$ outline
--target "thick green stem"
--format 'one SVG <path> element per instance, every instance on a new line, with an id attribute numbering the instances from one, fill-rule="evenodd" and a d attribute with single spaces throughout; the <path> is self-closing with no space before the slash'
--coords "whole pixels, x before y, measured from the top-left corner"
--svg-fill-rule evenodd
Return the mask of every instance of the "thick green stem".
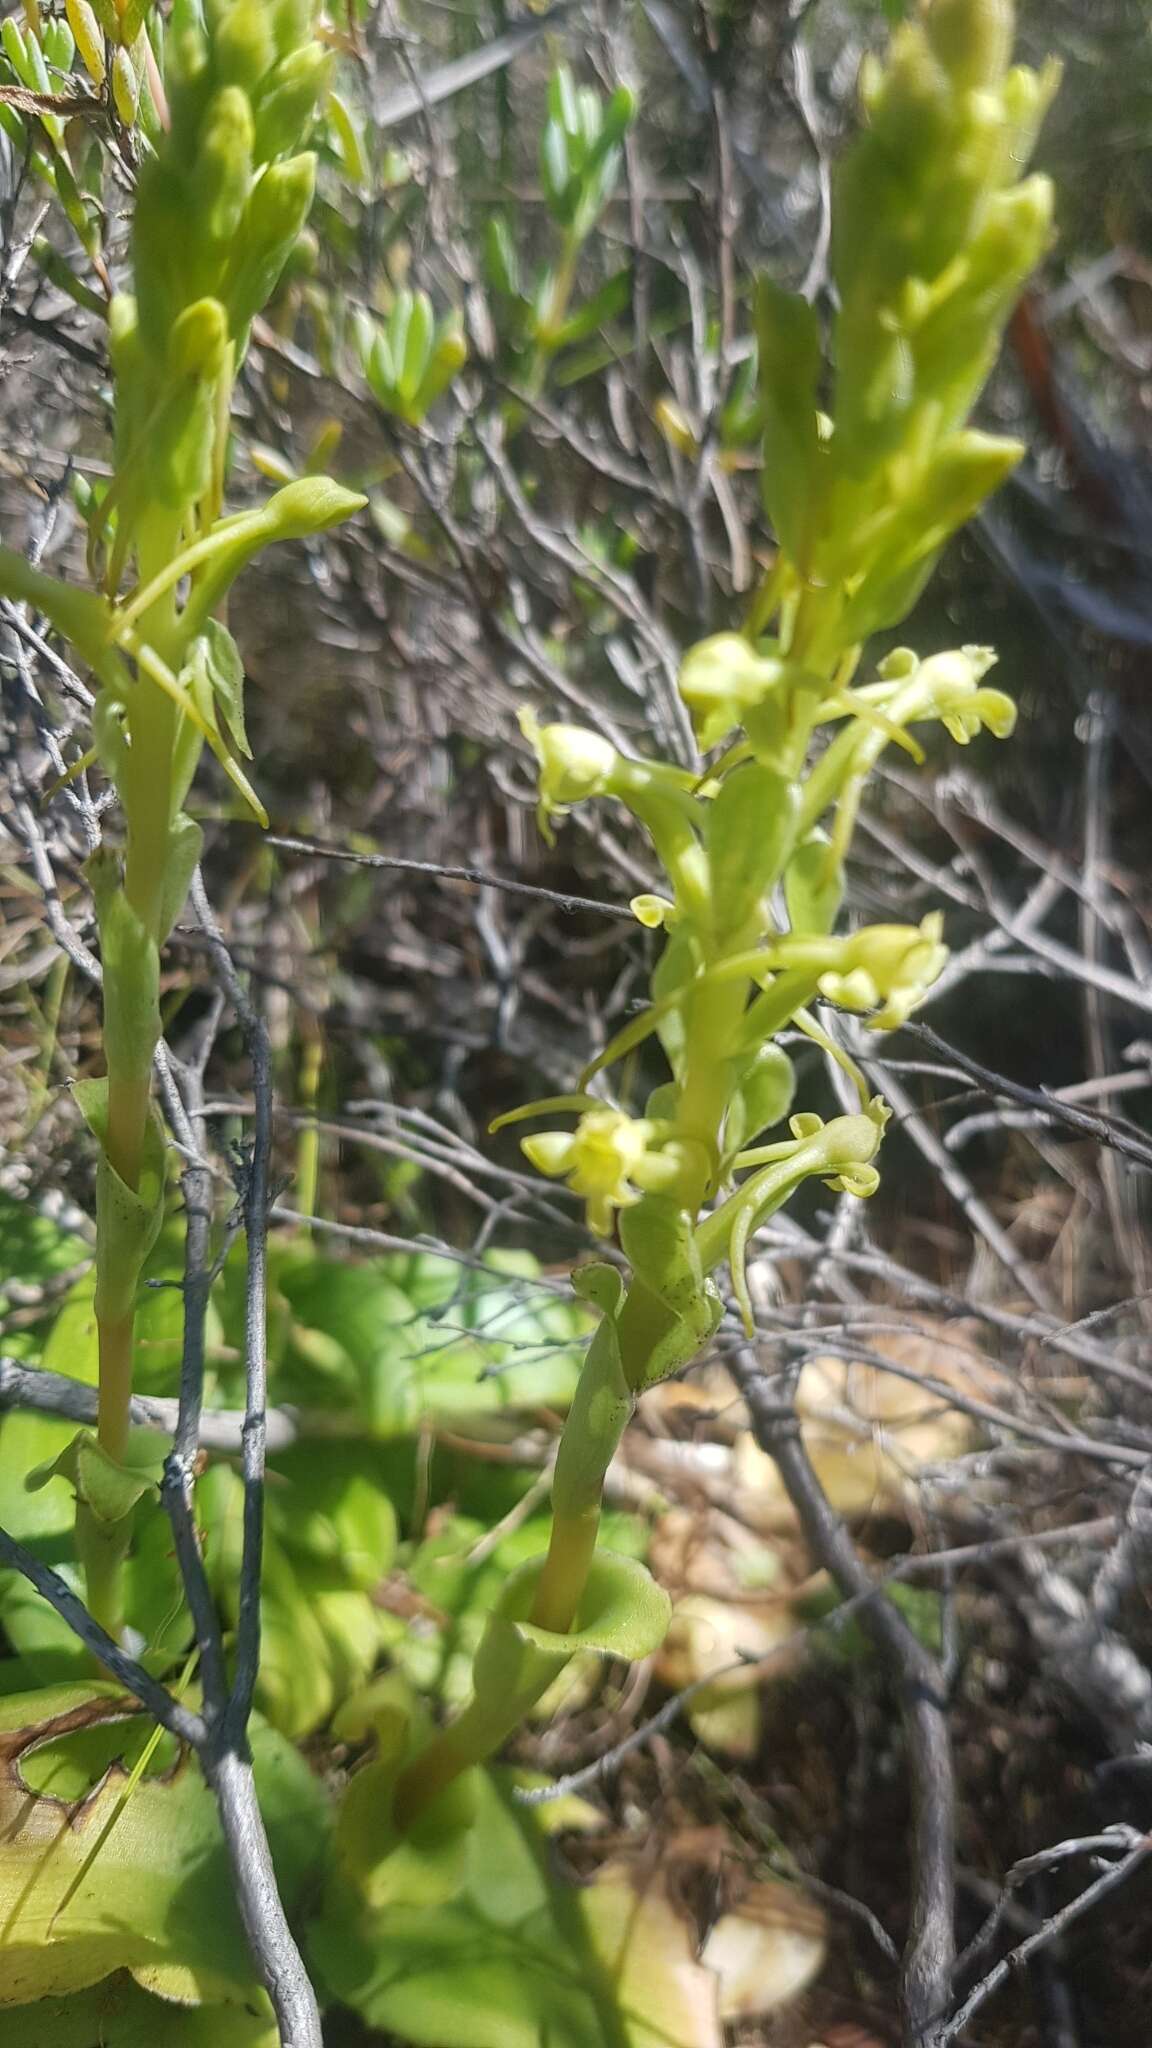
<path id="1" fill-rule="evenodd" d="M 528 1620 L 537 1627 L 562 1637 L 575 1625 L 595 1552 L 605 1477 L 635 1404 L 635 1389 L 644 1383 L 647 1362 L 674 1320 L 671 1312 L 642 1281 L 634 1279 L 616 1317 L 605 1316 L 592 1340 L 560 1442 L 553 1487 L 553 1518 L 549 1547 L 536 1587 Z M 565 1657 L 529 1667 L 497 1692 L 481 1686 L 463 1712 L 436 1735 L 398 1778 L 393 1817 L 404 1831 L 462 1771 L 488 1759 L 500 1747 L 551 1682 Z"/>
<path id="2" fill-rule="evenodd" d="M 98 1439 L 111 1458 L 123 1460 L 129 1435 L 132 1385 L 134 1312 L 114 1319 L 105 1318 L 98 1323 L 99 1366 Z"/>
<path id="3" fill-rule="evenodd" d="M 123 1523 L 111 1524 L 101 1521 L 83 1500 L 77 1502 L 76 1523 L 76 1543 L 77 1557 L 84 1574 L 86 1603 L 91 1614 L 115 1641 L 124 1627 L 124 1564 L 130 1538 L 130 1518 Z M 98 1659 L 94 1659 L 96 1670 L 104 1670 Z"/>
<path id="4" fill-rule="evenodd" d="M 747 997 L 747 983 L 708 982 L 694 993 L 687 1010 L 684 1074 L 677 1107 L 676 1134 L 700 1147 L 711 1168 L 708 1183 L 684 1190 L 685 1204 L 695 1214 L 710 1192 L 712 1174 L 719 1159 L 721 1133 L 733 1086 L 729 1060 L 738 1047 Z"/>
<path id="5" fill-rule="evenodd" d="M 565 1659 L 542 1659 L 534 1676 L 517 1685 L 509 1685 L 496 1696 L 490 1691 L 473 1697 L 461 1713 L 435 1736 L 398 1778 L 393 1797 L 393 1819 L 399 1832 L 408 1832 L 432 1803 L 464 1772 L 489 1759 L 502 1745 L 552 1683 Z"/>
<path id="6" fill-rule="evenodd" d="M 150 1098 L 150 1074 L 120 1074 L 109 1070 L 108 1117 L 106 1152 L 109 1162 L 125 1185 L 135 1191 L 138 1186 Z"/>
<path id="7" fill-rule="evenodd" d="M 141 675 L 132 686 L 128 707 L 128 748 L 121 791 L 127 822 L 124 894 L 149 941 L 158 945 L 171 826 L 174 746 L 180 714 L 167 696 Z M 151 1099 L 151 1058 L 156 1045 L 142 1042 L 139 1029 L 122 1030 L 111 1022 L 117 1011 L 140 1018 L 154 1002 L 154 991 L 135 986 L 140 971 L 131 960 L 122 968 L 132 985 L 116 986 L 117 963 L 109 959 L 105 998 L 105 1038 L 108 1068 L 108 1098 L 105 1148 L 108 1164 L 130 1192 L 139 1192 Z M 97 1295 L 116 1302 L 113 1311 L 97 1312 L 99 1375 L 97 1432 L 103 1450 L 121 1461 L 128 1443 L 133 1375 L 134 1295 L 137 1274 L 122 1271 L 123 1251 L 102 1240 L 97 1245 Z M 97 1528 L 84 1502 L 78 1503 L 77 1536 L 90 1608 L 112 1636 L 118 1634 L 123 1622 L 123 1564 L 129 1533 Z M 178 543 L 181 520 L 169 513 L 146 524 L 140 550 L 141 575 L 155 576 Z M 173 593 L 165 592 L 141 623 L 142 634 L 169 655 L 177 633 Z"/>

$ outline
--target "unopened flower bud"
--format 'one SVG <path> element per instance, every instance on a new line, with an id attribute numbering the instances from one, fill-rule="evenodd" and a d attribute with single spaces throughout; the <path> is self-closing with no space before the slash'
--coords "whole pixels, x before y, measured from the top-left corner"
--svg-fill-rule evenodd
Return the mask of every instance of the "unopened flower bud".
<path id="1" fill-rule="evenodd" d="M 315 183 L 315 157 L 308 152 L 269 166 L 254 185 L 237 235 L 237 246 L 225 289 L 234 333 L 242 335 L 273 292 L 305 222 L 311 206 Z"/>
<path id="2" fill-rule="evenodd" d="M 549 818 L 577 802 L 605 793 L 617 764 L 617 752 L 604 737 L 586 728 L 563 724 L 540 725 L 532 709 L 524 707 L 518 720 L 536 755 L 540 771 L 538 820 L 546 837 L 550 834 Z"/>
<path id="3" fill-rule="evenodd" d="M 204 298 L 184 310 L 171 329 L 167 353 L 167 366 L 174 379 L 192 377 L 211 379 L 220 372 L 227 340 L 227 327 L 224 309 L 216 299 Z"/>
<path id="4" fill-rule="evenodd" d="M 307 41 L 282 60 L 272 75 L 269 89 L 257 106 L 255 155 L 258 162 L 269 162 L 298 147 L 304 137 L 325 88 L 331 65 L 329 55 L 317 42 Z"/>
<path id="5" fill-rule="evenodd" d="M 249 91 L 257 88 L 270 72 L 277 58 L 269 9 L 264 0 L 233 0 L 233 4 L 224 11 L 215 30 L 214 49 L 217 76 L 225 82 L 238 85 Z"/>
<path id="6" fill-rule="evenodd" d="M 958 87 L 966 89 L 994 86 L 1003 76 L 1011 60 L 1015 24 L 1012 0 L 932 0 L 923 17 L 926 35 L 935 55 Z"/>
<path id="7" fill-rule="evenodd" d="M 227 244 L 235 235 L 247 202 L 252 179 L 254 130 L 251 107 L 246 92 L 235 84 L 225 86 L 215 95 L 208 109 L 192 176 L 198 211 L 197 224 L 214 243 Z"/>
<path id="8" fill-rule="evenodd" d="M 711 636 L 690 649 L 683 659 L 679 677 L 679 691 L 691 714 L 702 747 L 710 747 L 742 721 L 745 711 L 762 703 L 766 696 L 780 685 L 787 673 L 787 664 L 774 656 L 762 657 L 748 639 L 740 633 L 723 633 Z"/>

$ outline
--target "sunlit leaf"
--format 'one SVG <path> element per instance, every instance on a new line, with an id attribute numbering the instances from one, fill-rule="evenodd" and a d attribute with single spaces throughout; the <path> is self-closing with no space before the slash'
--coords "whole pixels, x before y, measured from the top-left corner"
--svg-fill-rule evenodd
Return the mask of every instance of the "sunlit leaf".
<path id="1" fill-rule="evenodd" d="M 167 1776 L 141 1779 L 87 1870 L 85 1860 L 125 1788 L 124 1770 L 85 1750 L 93 1725 L 120 1716 L 128 1746 L 142 1718 L 132 1702 L 110 1684 L 53 1688 L 0 1700 L 0 1922 L 5 1928 L 0 2004 L 15 2005 L 95 1984 L 115 1970 L 177 1967 L 195 1972 L 216 1998 L 257 2005 L 246 1944 L 229 1883 L 227 1858 L 214 1800 L 190 1758 L 180 1758 Z M 293 1900 L 322 1848 L 326 1814 L 325 1796 L 305 1764 L 280 1737 L 258 1726 L 252 1731 L 257 1783 L 283 1890 Z M 54 1740 L 54 1770 L 64 1771 L 71 1731 L 78 1746 L 73 1769 L 98 1773 L 88 1795 L 70 1803 L 33 1794 L 23 1774 L 23 1761 L 41 1743 Z"/>

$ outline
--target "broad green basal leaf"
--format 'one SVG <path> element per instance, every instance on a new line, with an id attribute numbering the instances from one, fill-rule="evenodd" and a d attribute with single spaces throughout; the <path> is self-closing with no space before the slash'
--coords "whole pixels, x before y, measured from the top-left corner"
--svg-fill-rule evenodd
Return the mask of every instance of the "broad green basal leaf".
<path id="1" fill-rule="evenodd" d="M 313 1939 L 312 1954 L 325 1987 L 373 2025 L 421 2048 L 587 2048 L 721 2048 L 714 1978 L 694 1964 L 692 1934 L 663 1901 L 655 1908 L 626 1884 L 614 1881 L 585 1892 L 551 1881 L 545 1828 L 532 1810 L 512 1804 L 503 1774 L 477 1774 L 477 1815 L 468 1835 L 464 1872 L 457 1895 L 428 1908 L 391 1899 L 385 1912 L 364 1908 L 346 1882 L 333 1888 Z"/>
<path id="2" fill-rule="evenodd" d="M 14 2040 L 29 2048 L 278 2048 L 279 2032 L 268 2013 L 238 2005 L 188 2006 L 160 2000 L 146 1993 L 127 1973 L 119 1973 L 100 1984 L 67 1997 L 46 1999 L 13 2010 L 10 2017 Z"/>
<path id="3" fill-rule="evenodd" d="M 542 1284 L 534 1260 L 495 1253 L 482 1274 L 443 1258 L 388 1259 L 353 1265 L 303 1253 L 282 1266 L 277 1281 L 294 1319 L 275 1386 L 277 1398 L 356 1409 L 370 1432 L 380 1438 L 415 1434 L 428 1421 L 460 1422 L 508 1410 L 569 1404 L 588 1322 L 580 1309 Z"/>
<path id="4" fill-rule="evenodd" d="M 293 1531 L 295 1496 L 289 1481 L 274 1478 L 264 1551 L 261 1660 L 257 1696 L 262 1711 L 286 1735 L 297 1738 L 319 1726 L 374 1667 L 387 1641 L 386 1618 L 365 1589 L 372 1566 L 372 1547 L 379 1542 L 377 1579 L 389 1569 L 395 1545 L 395 1526 L 387 1497 L 367 1492 L 355 1447 L 319 1443 L 303 1454 L 315 1462 L 314 1484 L 300 1503 L 297 1527 Z M 237 1474 L 224 1464 L 211 1468 L 200 1481 L 197 1497 L 209 1577 L 220 1608 L 230 1625 L 236 1621 L 242 1536 L 243 1486 Z M 347 1561 L 339 1546 L 342 1538 L 351 1546 Z M 347 1503 L 341 1491 L 347 1481 L 351 1490 Z"/>
<path id="5" fill-rule="evenodd" d="M 258 2004 L 244 1936 L 232 1899 L 227 1858 L 214 1800 L 191 1759 L 181 1755 L 167 1775 L 139 1780 L 106 1836 L 101 1835 L 126 1790 L 126 1772 L 92 1753 L 92 1728 L 105 1721 L 122 1719 L 127 1750 L 138 1733 L 139 1711 L 113 1685 L 62 1686 L 0 1700 L 0 1924 L 4 1931 L 4 1967 L 0 1975 L 0 2007 L 87 1988 L 120 1969 L 129 1969 L 152 1988 L 218 2003 Z M 301 1758 L 273 1731 L 256 1726 L 252 1738 L 256 1780 L 281 1887 L 290 1909 L 322 1850 L 327 1821 L 326 1797 Z M 74 1795 L 65 1801 L 33 1790 L 36 1750 L 51 1743 L 50 1761 L 40 1766 Z M 86 1796 L 80 1791 L 86 1767 L 97 1774 Z"/>

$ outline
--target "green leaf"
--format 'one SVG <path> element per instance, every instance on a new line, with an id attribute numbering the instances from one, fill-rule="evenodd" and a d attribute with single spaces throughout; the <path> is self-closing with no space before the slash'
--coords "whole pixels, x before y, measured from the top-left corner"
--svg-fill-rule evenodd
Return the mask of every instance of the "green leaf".
<path id="1" fill-rule="evenodd" d="M 97 1224 L 100 1253 L 96 1297 L 96 1314 L 114 1320 L 127 1314 L 133 1305 L 143 1264 L 160 1231 L 164 1215 L 165 1144 L 162 1126 L 153 1108 L 147 1123 L 138 1189 L 130 1190 L 111 1166 L 103 1149 L 97 1167 Z M 73 1093 L 82 1114 L 103 1148 L 106 1143 L 108 1083 L 103 1079 L 75 1083 Z"/>
<path id="2" fill-rule="evenodd" d="M 31 1493 L 25 1487 L 26 1474 L 56 1461 L 76 1434 L 74 1423 L 23 1411 L 0 1416 L 0 1523 L 82 1591 L 72 1562 L 74 1507 L 67 1487 L 48 1486 Z M 157 1499 L 144 1497 L 137 1508 L 126 1582 L 126 1611 L 129 1624 L 164 1663 L 183 1650 L 190 1638 L 190 1622 L 183 1604 L 168 1520 Z M 57 1681 L 84 1671 L 85 1652 L 66 1625 L 18 1573 L 0 1573 L 0 1624 L 25 1673 L 23 1683 Z M 181 1352 L 183 1309 L 178 1289 L 143 1287 L 136 1311 L 135 1378 L 140 1390 L 168 1395 L 175 1390 Z M 44 1367 L 94 1387 L 97 1379 L 97 1337 L 93 1301 L 94 1274 L 88 1273 L 66 1295 L 46 1339 L 36 1339 L 33 1357 Z M 164 1454 L 166 1440 L 161 1434 L 141 1432 L 146 1455 Z M 152 1263 L 170 1269 L 176 1247 L 161 1241 Z M 219 1342 L 219 1322 L 213 1306 L 207 1323 L 210 1347 Z M 15 1336 L 5 1340 L 7 1349 L 15 1346 Z"/>
<path id="3" fill-rule="evenodd" d="M 388 333 L 382 329 L 376 334 L 366 365 L 366 373 L 371 389 L 382 405 L 389 409 L 394 408 L 397 392 L 397 366 Z"/>
<path id="4" fill-rule="evenodd" d="M 10 2019 L 17 2038 L 29 2048 L 129 2048 L 218 2048 L 278 2048 L 279 2030 L 271 2017 L 238 2005 L 185 2006 L 150 1996 L 126 1973 L 118 1973 L 90 1989 L 63 1999 L 45 1999 L 13 2009 Z"/>
<path id="5" fill-rule="evenodd" d="M 32 567 L 23 556 L 0 547 L 0 592 L 16 602 L 27 602 L 43 613 L 60 632 L 65 635 L 92 665 L 98 668 L 107 651 L 109 612 L 103 601 L 89 592 L 73 587 Z"/>
<path id="6" fill-rule="evenodd" d="M 491 287 L 505 297 L 515 299 L 521 295 L 521 282 L 518 250 L 506 217 L 502 214 L 491 214 L 485 226 L 484 254 L 486 274 Z"/>
<path id="7" fill-rule="evenodd" d="M 616 273 L 589 299 L 564 321 L 555 333 L 554 340 L 557 347 L 564 347 L 585 339 L 599 331 L 601 327 L 625 311 L 630 302 L 632 289 L 632 273 L 630 268 L 624 268 Z"/>
<path id="8" fill-rule="evenodd" d="M 622 85 L 615 90 L 603 109 L 600 129 L 601 137 L 606 144 L 611 145 L 621 141 L 636 112 L 636 97 L 628 87 Z"/>
<path id="9" fill-rule="evenodd" d="M 544 127 L 541 146 L 541 165 L 542 181 L 546 200 L 554 216 L 563 224 L 568 220 L 572 209 L 569 200 L 572 177 L 568 143 L 564 130 L 557 121 L 551 120 Z"/>
<path id="10" fill-rule="evenodd" d="M 617 147 L 599 147 L 592 152 L 577 190 L 577 200 L 572 219 L 572 234 L 578 240 L 582 240 L 591 232 L 616 184 L 621 166 L 621 152 Z"/>
<path id="11" fill-rule="evenodd" d="M 436 1803 L 435 1813 L 406 1836 L 399 1836 L 391 1819 L 394 1786 L 400 1757 L 391 1755 L 360 1768 L 349 1781 L 339 1813 L 334 1850 L 340 1869 L 351 1879 L 362 1902 L 375 1911 L 384 1911 L 394 1905 L 436 1907 L 454 1898 L 467 1874 L 470 1828 L 476 1818 L 476 1771 L 466 1772 Z"/>
<path id="12" fill-rule="evenodd" d="M 436 324 L 432 304 L 425 292 L 411 294 L 409 313 L 405 329 L 402 349 L 394 342 L 393 347 L 399 371 L 398 386 L 402 398 L 409 406 L 416 397 L 430 364 Z"/>
<path id="13" fill-rule="evenodd" d="M 252 749 L 247 737 L 244 714 L 244 693 L 245 675 L 243 663 L 234 639 L 223 624 L 215 618 L 208 618 L 199 644 L 203 647 L 205 669 L 215 702 L 222 713 L 232 739 L 245 758 L 252 759 Z"/>
<path id="14" fill-rule="evenodd" d="M 563 63 L 556 66 L 550 78 L 548 90 L 548 106 L 552 118 L 568 135 L 577 136 L 580 131 L 579 109 L 575 84 L 569 67 Z"/>
<path id="15" fill-rule="evenodd" d="M 722 1303 L 715 1287 L 703 1275 L 691 1218 L 670 1196 L 650 1195 L 633 1208 L 620 1212 L 620 1242 L 639 1280 L 663 1303 L 673 1321 L 642 1360 L 624 1359 L 625 1372 L 635 1391 L 654 1384 L 692 1360 L 710 1339 L 722 1315 Z"/>
<path id="16" fill-rule="evenodd" d="M 53 1461 L 29 1471 L 24 1482 L 29 1491 L 39 1491 L 55 1477 L 65 1478 L 72 1484 L 77 1501 L 83 1501 L 100 1523 L 119 1524 L 130 1514 L 138 1501 L 158 1485 L 166 1447 L 164 1439 L 151 1431 L 133 1430 L 123 1462 L 112 1458 L 90 1430 L 80 1430 Z"/>
<path id="17" fill-rule="evenodd" d="M 845 881 L 842 865 L 834 858 L 827 836 L 818 831 L 811 833 L 794 855 L 785 873 L 784 889 L 790 927 L 793 932 L 805 936 L 830 934 L 843 900 Z"/>
<path id="18" fill-rule="evenodd" d="M 471 1695 L 473 1659 L 488 1619 L 511 1573 L 541 1556 L 548 1543 L 549 1522 L 540 1514 L 504 1534 L 493 1548 L 488 1532 L 506 1505 L 503 1496 L 477 1500 L 475 1513 L 467 1515 L 439 1510 L 434 1529 L 405 1560 L 406 1579 L 425 1604 L 427 1624 L 418 1630 L 401 1616 L 388 1616 L 388 1653 L 422 1695 L 454 1708 L 462 1707 Z M 607 1549 L 632 1556 L 642 1553 L 647 1531 L 638 1517 L 611 1512 L 602 1519 L 600 1536 Z M 583 1652 L 576 1661 L 597 1668 L 596 1653 Z M 528 1486 L 528 1475 L 520 1477 L 520 1498 Z"/>
<path id="19" fill-rule="evenodd" d="M 655 1003 L 662 1004 L 686 989 L 697 971 L 699 956 L 693 934 L 687 924 L 680 924 L 670 934 L 652 975 L 651 991 Z M 656 1027 L 658 1037 L 674 1075 L 679 1079 L 681 1075 L 684 1043 L 684 1023 L 681 1008 L 671 1007 Z"/>
<path id="20" fill-rule="evenodd" d="M 765 508 L 781 544 L 802 571 L 807 565 L 810 537 L 819 514 L 817 471 L 820 455 L 817 407 L 822 348 L 819 320 L 814 308 L 800 296 L 786 292 L 764 275 L 757 282 L 754 306 L 758 346 L 759 380 L 765 419 L 762 488 Z"/>
<path id="21" fill-rule="evenodd" d="M 277 1458 L 277 1486 L 269 1504 L 271 1524 L 290 1555 L 337 1569 L 349 1587 L 371 1592 L 392 1569 L 397 1545 L 396 1514 L 381 1483 L 375 1447 L 351 1443 L 313 1443 L 293 1447 Z"/>
<path id="22" fill-rule="evenodd" d="M 452 315 L 440 328 L 416 397 L 416 408 L 422 417 L 450 385 L 467 360 L 468 352 L 466 340 L 457 320 Z"/>
<path id="23" fill-rule="evenodd" d="M 791 1107 L 795 1091 L 795 1072 L 790 1058 L 779 1045 L 769 1042 L 759 1048 L 744 1071 L 732 1095 L 725 1127 L 725 1152 L 727 1161 L 762 1133 L 780 1123 Z"/>
<path id="24" fill-rule="evenodd" d="M 576 1267 L 571 1274 L 571 1285 L 576 1293 L 595 1307 L 602 1315 L 615 1316 L 618 1312 L 624 1293 L 624 1280 L 618 1268 L 598 1261 Z"/>
<path id="25" fill-rule="evenodd" d="M 169 1777 L 141 1779 L 90 1863 L 88 1854 L 118 1804 L 126 1778 L 117 1767 L 100 1779 L 81 1807 L 31 1795 L 21 1773 L 21 1758 L 49 1739 L 66 1748 L 69 1725 L 82 1749 L 86 1731 L 101 1720 L 120 1717 L 129 1733 L 141 1718 L 117 1687 L 92 1683 L 0 1699 L 4 1760 L 0 1770 L 0 1920 L 5 1930 L 5 1966 L 0 1982 L 0 2007 L 83 1989 L 126 1967 L 146 1982 L 183 1982 L 183 1994 L 261 2005 L 229 1879 L 228 1861 L 213 1797 L 190 1758 L 184 1756 Z M 328 1812 L 323 1792 L 303 1762 L 282 1739 L 256 1724 L 251 1733 L 256 1781 L 282 1892 L 291 1911 L 323 1845 Z"/>
<path id="26" fill-rule="evenodd" d="M 336 92 L 329 92 L 327 103 L 330 131 L 341 159 L 344 171 L 350 182 L 366 192 L 370 188 L 371 171 L 361 125 L 346 102 Z"/>
<path id="27" fill-rule="evenodd" d="M 372 1672 L 388 1634 L 383 1616 L 363 1587 L 369 1560 L 363 1552 L 347 1566 L 341 1555 L 319 1555 L 318 1516 L 304 1517 L 303 1535 L 312 1539 L 290 1549 L 284 1533 L 292 1524 L 292 1495 L 271 1484 L 261 1600 L 262 1638 L 257 1697 L 262 1710 L 282 1733 L 298 1739 L 327 1721 L 336 1706 Z M 197 1514 L 204 1532 L 205 1561 L 215 1598 L 231 1624 L 237 1617 L 243 1522 L 243 1487 L 238 1475 L 222 1464 L 211 1468 L 197 1486 Z M 394 1524 L 385 1498 L 373 1515 L 386 1540 L 392 1537 Z M 333 1446 L 316 1446 L 309 1453 L 321 1468 Z M 339 1473 L 328 1486 L 329 1504 L 340 1492 Z M 354 1530 L 359 1541 L 366 1540 L 362 1514 Z M 391 1556 L 383 1549 L 375 1586 Z M 327 1535 L 334 1539 L 337 1525 L 329 1518 Z"/>
<path id="28" fill-rule="evenodd" d="M 32 1201 L 20 1200 L 0 1188 L 0 1244 L 4 1248 L 0 1268 L 0 1310 L 7 1306 L 6 1284 L 16 1280 L 28 1285 L 49 1281 L 91 1255 L 91 1247 L 81 1238 L 66 1231 L 39 1211 Z M 13 1350 L 14 1331 L 5 1335 L 5 1350 Z"/>
<path id="29" fill-rule="evenodd" d="M 476 1819 L 467 1832 L 463 1873 L 454 1897 L 430 1907 L 395 1899 L 384 1910 L 369 1909 L 345 1879 L 332 1883 L 310 1950 L 325 1988 L 387 2035 L 430 2048 L 604 2048 L 721 2048 L 715 1978 L 695 1962 L 691 1932 L 658 1897 L 649 1901 L 620 1878 L 578 1892 L 554 1880 L 546 1822 L 537 1811 L 513 1804 L 506 1773 L 475 1773 Z"/>
<path id="30" fill-rule="evenodd" d="M 279 1397 L 331 1400 L 339 1388 L 341 1405 L 358 1408 L 369 1431 L 380 1439 L 416 1433 L 425 1419 L 455 1420 L 547 1405 L 568 1406 L 576 1380 L 585 1320 L 573 1304 L 531 1285 L 531 1275 L 502 1279 L 494 1258 L 490 1275 L 474 1274 L 450 1261 L 427 1262 L 420 1306 L 403 1288 L 412 1270 L 407 1261 L 371 1261 L 357 1266 L 309 1257 L 283 1272 L 280 1286 L 297 1319 L 286 1364 L 290 1374 Z M 424 1306 L 443 1311 L 435 1320 L 425 1319 Z"/>
<path id="31" fill-rule="evenodd" d="M 638 1560 L 599 1549 L 592 1562 L 575 1627 L 563 1634 L 540 1628 L 526 1619 L 545 1560 L 541 1557 L 529 1560 L 507 1579 L 494 1613 L 503 1626 L 497 1633 L 513 1635 L 540 1650 L 567 1657 L 584 1649 L 632 1660 L 649 1656 L 663 1640 L 671 1613 L 670 1598 Z M 496 1632 L 482 1645 L 481 1656 L 491 1663 L 491 1682 L 497 1687 L 501 1680 Z M 477 1659 L 477 1691 L 483 1690 L 487 1673 L 482 1673 Z"/>
<path id="32" fill-rule="evenodd" d="M 757 762 L 749 762 L 727 776 L 708 811 L 707 845 L 718 934 L 738 933 L 776 881 L 793 844 L 800 807 L 800 791 L 793 779 Z"/>
<path id="33" fill-rule="evenodd" d="M 173 821 L 168 833 L 168 855 L 158 919 L 160 944 L 168 937 L 185 905 L 193 876 L 201 858 L 204 836 L 200 827 L 186 813 L 179 813 Z"/>

